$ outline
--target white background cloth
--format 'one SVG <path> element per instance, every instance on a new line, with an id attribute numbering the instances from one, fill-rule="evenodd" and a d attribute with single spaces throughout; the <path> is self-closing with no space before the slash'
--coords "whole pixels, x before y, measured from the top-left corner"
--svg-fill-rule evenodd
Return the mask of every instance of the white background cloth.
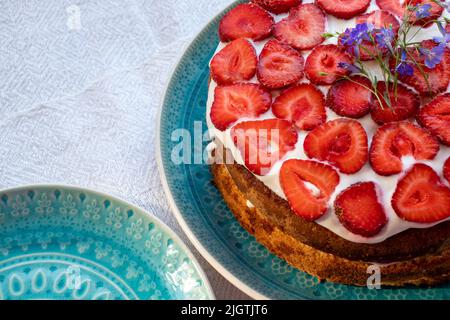
<path id="1" fill-rule="evenodd" d="M 216 272 L 194 249 L 174 218 L 162 189 L 156 162 L 156 129 L 158 109 L 170 72 L 184 49 L 201 29 L 233 0 L 45 0 L 5 0 L 0 2 L 0 187 L 4 188 L 33 183 L 62 183 L 84 186 L 117 195 L 147 210 L 160 218 L 172 228 L 192 250 L 206 272 L 218 299 L 238 299 L 247 297 Z"/>

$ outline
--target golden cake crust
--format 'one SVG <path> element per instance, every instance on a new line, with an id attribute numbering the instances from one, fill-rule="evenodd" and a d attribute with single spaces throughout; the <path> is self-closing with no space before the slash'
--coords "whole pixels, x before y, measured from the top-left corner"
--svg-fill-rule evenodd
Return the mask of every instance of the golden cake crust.
<path id="1" fill-rule="evenodd" d="M 353 243 L 338 236 L 327 229 L 313 222 L 308 222 L 295 215 L 290 209 L 286 201 L 276 195 L 242 166 L 237 164 L 212 164 L 211 169 L 215 183 L 227 204 L 242 226 L 271 251 L 295 267 L 324 280 L 355 285 L 366 285 L 369 275 L 367 269 L 376 262 L 391 262 L 379 264 L 381 272 L 381 280 L 383 285 L 400 286 L 409 284 L 420 285 L 431 285 L 450 280 L 450 223 L 446 222 L 427 229 L 410 229 L 377 244 Z M 247 200 L 251 201 L 254 207 L 247 207 Z"/>

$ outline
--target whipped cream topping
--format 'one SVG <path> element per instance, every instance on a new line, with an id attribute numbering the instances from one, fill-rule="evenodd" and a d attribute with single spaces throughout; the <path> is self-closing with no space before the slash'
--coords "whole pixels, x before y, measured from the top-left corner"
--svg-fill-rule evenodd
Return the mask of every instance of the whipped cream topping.
<path id="1" fill-rule="evenodd" d="M 379 243 L 392 236 L 410 228 L 428 228 L 444 221 L 450 220 L 450 218 L 432 224 L 408 222 L 398 217 L 391 205 L 391 199 L 398 182 L 407 171 L 416 163 L 423 163 L 431 167 L 440 176 L 442 181 L 447 182 L 442 176 L 443 163 L 450 155 L 450 148 L 440 143 L 440 150 L 434 159 L 429 161 L 416 161 L 412 156 L 402 157 L 403 173 L 390 176 L 381 176 L 375 173 L 368 162 L 361 170 L 354 174 L 349 175 L 338 172 L 340 176 L 340 182 L 328 202 L 328 211 L 315 222 L 347 240 L 358 243 Z M 352 233 L 341 224 L 334 212 L 333 205 L 336 198 L 341 192 L 353 184 L 366 181 L 374 181 L 378 187 L 377 191 L 379 200 L 384 206 L 388 221 L 387 225 L 375 236 L 368 238 Z M 303 142 L 309 131 L 298 130 L 298 140 L 294 150 L 289 151 L 284 157 L 274 164 L 266 176 L 253 175 L 280 197 L 286 199 L 279 181 L 279 174 L 283 162 L 289 159 L 298 159 L 311 160 L 305 153 L 303 149 Z M 214 91 L 217 85 L 211 78 L 207 102 L 206 119 L 210 134 L 214 139 L 208 147 L 210 149 L 217 145 L 225 147 L 230 150 L 236 162 L 245 166 L 244 160 L 233 142 L 230 133 L 232 126 L 225 131 L 221 131 L 215 128 L 210 118 L 210 112 L 214 98 Z M 355 27 L 355 19 L 343 20 L 327 15 L 327 32 L 343 32 L 347 28 Z M 369 147 L 371 144 L 372 138 L 378 126 L 368 114 L 358 120 L 364 128 L 368 137 Z M 414 39 L 420 41 L 441 35 L 438 28 L 434 25 L 428 28 L 419 30 Z M 251 120 L 259 120 L 276 118 L 270 110 L 256 118 L 240 118 L 234 125 L 240 122 Z M 367 69 L 376 74 L 382 80 L 382 75 L 374 62 L 366 62 Z M 250 40 L 254 46 L 258 56 L 268 39 L 262 41 L 254 42 Z M 342 118 L 327 107 L 327 121 Z M 365 12 L 370 12 L 379 9 L 374 0 L 372 0 L 369 9 Z M 323 44 L 337 44 L 337 38 L 326 39 Z M 276 23 L 288 15 L 287 14 L 273 15 Z M 329 87 L 325 86 L 318 86 L 326 96 Z M 216 53 L 224 47 L 227 43 L 219 43 Z M 305 59 L 311 51 L 303 51 L 302 53 Z M 256 76 L 248 82 L 258 83 Z M 304 0 L 303 3 L 313 3 L 313 0 Z M 274 91 L 272 95 L 277 96 L 280 92 Z M 443 15 L 449 17 L 448 13 L 444 11 Z M 314 193 L 315 187 L 311 185 L 311 189 Z M 305 78 L 299 82 L 306 82 Z M 312 160 L 319 162 L 316 158 Z"/>

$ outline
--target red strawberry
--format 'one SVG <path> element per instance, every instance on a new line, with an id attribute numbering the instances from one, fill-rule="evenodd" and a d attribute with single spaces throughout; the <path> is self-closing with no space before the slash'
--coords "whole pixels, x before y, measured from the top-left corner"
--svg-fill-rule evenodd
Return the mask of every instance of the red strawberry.
<path id="1" fill-rule="evenodd" d="M 335 45 L 330 44 L 328 45 L 320 45 L 314 48 L 306 60 L 305 67 L 305 72 L 310 81 L 319 85 L 329 85 L 336 81 L 337 79 L 350 73 L 349 71 L 338 66 L 340 62 L 351 64 L 353 63 L 353 61 L 349 54 Z"/>
<path id="2" fill-rule="evenodd" d="M 387 11 L 377 10 L 370 13 L 364 14 L 356 18 L 356 24 L 368 23 L 374 25 L 375 28 L 391 28 L 395 35 L 396 35 L 400 27 L 400 23 L 398 21 L 396 17 Z M 389 50 L 386 48 L 380 49 L 379 47 L 368 41 L 364 40 L 361 45 L 359 51 L 360 59 L 364 61 L 373 60 L 379 53 L 386 54 Z M 339 37 L 339 42 L 341 39 Z"/>
<path id="3" fill-rule="evenodd" d="M 446 180 L 450 183 L 450 157 L 449 157 L 444 164 L 443 170 L 443 174 Z"/>
<path id="4" fill-rule="evenodd" d="M 275 14 L 278 14 L 286 12 L 293 7 L 300 5 L 302 2 L 302 0 L 253 0 L 253 2 L 259 5 L 265 9 Z"/>
<path id="5" fill-rule="evenodd" d="M 388 88 L 390 105 L 385 97 L 387 97 L 386 90 L 387 92 L 386 83 L 380 80 L 377 85 L 378 96 L 382 103 L 381 107 L 379 101 L 376 97 L 373 97 L 371 107 L 371 116 L 374 121 L 379 124 L 382 124 L 390 122 L 404 120 L 415 116 L 420 106 L 420 101 L 419 96 L 409 89 L 401 84 L 397 84 L 397 88 L 394 88 L 394 84 L 390 83 Z"/>
<path id="6" fill-rule="evenodd" d="M 356 24 L 367 23 L 372 24 L 376 28 L 392 28 L 392 30 L 396 35 L 400 27 L 400 24 L 396 17 L 388 11 L 380 10 L 376 10 L 369 13 L 361 15 L 356 18 Z"/>
<path id="7" fill-rule="evenodd" d="M 404 7 L 400 0 L 376 0 L 376 4 L 383 10 L 389 11 L 395 15 L 400 18 L 402 18 L 404 13 L 405 8 Z"/>
<path id="8" fill-rule="evenodd" d="M 405 14 L 409 14 L 409 21 L 414 24 L 420 26 L 427 27 L 431 25 L 430 22 L 440 17 L 444 9 L 432 0 L 407 0 L 403 1 L 399 0 L 376 0 L 377 4 L 382 10 L 386 10 L 391 12 L 401 19 Z M 416 12 L 412 10 L 408 11 L 407 6 L 412 7 L 425 4 L 431 4 L 430 14 L 427 18 L 417 19 Z"/>
<path id="9" fill-rule="evenodd" d="M 408 221 L 423 223 L 430 223 L 439 221 L 450 217 L 450 189 L 443 184 L 434 170 L 425 164 L 415 164 L 412 168 L 398 183 L 392 198 L 392 204 L 393 208 L 399 217 Z"/>
<path id="10" fill-rule="evenodd" d="M 435 98 L 420 110 L 418 116 L 418 121 L 422 126 L 426 128 L 441 141 L 444 145 L 450 146 L 450 93 L 445 93 Z"/>
<path id="11" fill-rule="evenodd" d="M 370 4 L 370 0 L 316 0 L 317 5 L 318 5 L 327 13 L 336 17 L 343 19 L 349 19 L 354 17 L 366 11 Z"/>
<path id="12" fill-rule="evenodd" d="M 288 17 L 277 23 L 274 28 L 274 35 L 278 40 L 299 50 L 304 50 L 311 49 L 324 41 L 323 33 L 325 33 L 325 27 L 326 17 L 320 8 L 313 4 L 305 4 L 291 9 Z"/>
<path id="13" fill-rule="evenodd" d="M 309 221 L 314 221 L 323 215 L 328 210 L 328 201 L 331 195 L 339 183 L 340 177 L 333 168 L 325 164 L 314 161 L 290 159 L 284 162 L 280 171 L 280 183 L 283 190 L 293 211 L 301 217 Z M 315 189 L 308 188 L 304 182 L 314 185 Z"/>
<path id="14" fill-rule="evenodd" d="M 325 99 L 323 93 L 318 88 L 311 84 L 302 83 L 287 89 L 280 94 L 275 100 L 272 106 L 273 113 L 276 117 L 294 122 L 297 127 L 302 130 L 311 130 L 326 121 Z"/>
<path id="15" fill-rule="evenodd" d="M 266 43 L 260 55 L 260 59 L 258 64 L 257 75 L 259 81 L 266 87 L 272 89 L 277 89 L 282 88 L 297 82 L 303 77 L 304 59 L 298 52 L 287 45 L 280 43 L 277 39 L 272 39 Z"/>
<path id="16" fill-rule="evenodd" d="M 213 57 L 210 67 L 211 68 L 212 78 L 219 84 L 231 84 L 251 79 L 255 75 L 257 62 L 257 58 L 255 50 L 252 44 L 243 38 L 234 40 L 230 43 Z"/>
<path id="17" fill-rule="evenodd" d="M 401 173 L 403 166 L 401 159 L 404 156 L 411 155 L 417 160 L 430 160 L 435 157 L 439 150 L 439 144 L 436 139 L 423 129 L 409 122 L 393 122 L 378 128 L 373 138 L 370 150 L 370 162 L 374 171 L 379 174 L 384 176 Z"/>
<path id="18" fill-rule="evenodd" d="M 368 141 L 366 133 L 360 123 L 354 120 L 346 119 L 342 118 L 324 123 L 310 132 L 306 137 L 304 143 L 304 149 L 308 157 L 317 159 L 323 161 L 327 161 L 337 167 L 343 173 L 351 174 L 360 170 L 367 161 L 368 155 Z"/>
<path id="19" fill-rule="evenodd" d="M 228 12 L 221 20 L 219 26 L 219 33 L 221 41 L 224 42 L 240 38 L 249 38 L 255 40 L 261 40 L 270 36 L 273 28 L 274 20 L 270 14 L 259 6 L 249 3 L 251 4 L 240 4 Z"/>
<path id="20" fill-rule="evenodd" d="M 226 86 L 217 86 L 214 93 L 214 101 L 212 105 L 210 116 L 211 120 L 215 127 L 222 131 L 228 128 L 233 123 L 242 117 L 256 117 L 265 112 L 270 108 L 272 100 L 271 94 L 263 89 L 258 84 L 245 83 L 247 84 L 238 84 Z"/>
<path id="21" fill-rule="evenodd" d="M 388 220 L 383 207 L 378 198 L 376 189 L 376 185 L 372 182 L 365 182 L 355 184 L 341 192 L 337 197 L 334 204 L 337 217 L 344 226 L 346 228 L 353 233 L 366 237 L 371 237 L 377 235 L 387 223 Z"/>
<path id="22" fill-rule="evenodd" d="M 326 105 L 339 115 L 354 118 L 359 118 L 369 113 L 372 96 L 372 93 L 370 89 L 372 88 L 371 82 L 367 78 L 359 76 L 354 76 L 349 79 L 345 79 L 338 81 L 332 85 L 328 92 Z"/>
<path id="23" fill-rule="evenodd" d="M 270 170 L 274 163 L 281 159 L 287 152 L 294 149 L 297 142 L 298 136 L 297 132 L 291 122 L 285 120 L 275 119 L 240 122 L 231 129 L 231 136 L 235 144 L 243 157 L 247 168 L 254 173 L 260 175 L 266 175 Z"/>
<path id="24" fill-rule="evenodd" d="M 438 93 L 446 91 L 450 81 L 450 49 L 446 48 L 444 56 L 441 62 L 432 69 L 429 68 L 424 65 L 424 58 L 418 51 L 412 48 L 408 50 L 409 57 L 408 62 L 413 68 L 414 72 L 412 76 L 405 76 L 399 75 L 399 79 L 403 82 L 413 87 L 422 95 L 434 95 Z M 421 47 L 431 49 L 438 45 L 432 40 L 426 40 L 421 43 Z M 391 69 L 395 69 L 395 62 L 393 57 L 390 62 Z M 420 64 L 422 70 L 413 62 L 414 61 Z M 424 78 L 424 73 L 428 77 Z"/>

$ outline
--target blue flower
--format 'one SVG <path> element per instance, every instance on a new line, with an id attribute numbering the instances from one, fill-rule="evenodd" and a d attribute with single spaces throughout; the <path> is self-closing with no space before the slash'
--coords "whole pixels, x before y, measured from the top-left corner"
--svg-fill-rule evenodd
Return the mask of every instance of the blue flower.
<path id="1" fill-rule="evenodd" d="M 376 41 L 379 47 L 382 48 L 389 49 L 390 52 L 393 52 L 392 43 L 394 40 L 395 35 L 394 35 L 392 28 L 381 28 L 377 33 L 375 36 Z"/>
<path id="2" fill-rule="evenodd" d="M 371 24 L 366 23 L 356 24 L 355 28 L 347 29 L 345 31 L 342 35 L 342 44 L 349 46 L 357 45 L 361 44 L 362 41 L 367 40 L 365 41 L 370 41 L 370 35 L 373 30 L 374 30 L 374 26 Z"/>
<path id="3" fill-rule="evenodd" d="M 401 75 L 402 76 L 412 76 L 414 72 L 413 67 L 407 63 L 407 56 L 406 51 L 403 50 L 401 54 L 401 60 L 400 62 L 396 67 L 395 71 Z"/>
<path id="4" fill-rule="evenodd" d="M 374 25 L 367 23 L 357 24 L 354 28 L 349 29 L 347 28 L 344 33 L 342 33 L 341 39 L 341 43 L 346 46 L 347 46 L 347 50 L 356 56 L 359 56 L 360 53 L 359 46 L 363 41 L 372 41 L 371 35 L 374 30 Z"/>
<path id="5" fill-rule="evenodd" d="M 442 60 L 445 50 L 446 45 L 441 43 L 430 50 L 431 49 L 423 48 L 419 48 L 420 52 L 425 59 L 424 64 L 425 62 L 425 66 L 431 69 L 436 67 Z"/>
<path id="6" fill-rule="evenodd" d="M 430 14 L 431 4 L 426 3 L 428 4 L 419 5 L 421 4 L 419 4 L 414 7 L 415 13 L 417 18 L 420 19 L 428 17 L 432 14 Z"/>
<path id="7" fill-rule="evenodd" d="M 401 62 L 398 66 L 397 65 L 396 72 L 402 76 L 412 76 L 414 72 L 414 71 L 411 65 L 410 65 L 405 62 Z"/>
<path id="8" fill-rule="evenodd" d="M 447 46 L 447 45 L 450 41 L 450 34 L 446 32 L 445 28 L 442 25 L 442 23 L 438 22 L 436 23 L 442 35 L 442 37 L 433 37 L 433 41 L 441 45 Z"/>
<path id="9" fill-rule="evenodd" d="M 340 62 L 338 63 L 338 67 L 339 67 L 346 70 L 350 71 L 350 73 L 361 73 L 361 69 L 355 65 L 344 62 Z"/>

